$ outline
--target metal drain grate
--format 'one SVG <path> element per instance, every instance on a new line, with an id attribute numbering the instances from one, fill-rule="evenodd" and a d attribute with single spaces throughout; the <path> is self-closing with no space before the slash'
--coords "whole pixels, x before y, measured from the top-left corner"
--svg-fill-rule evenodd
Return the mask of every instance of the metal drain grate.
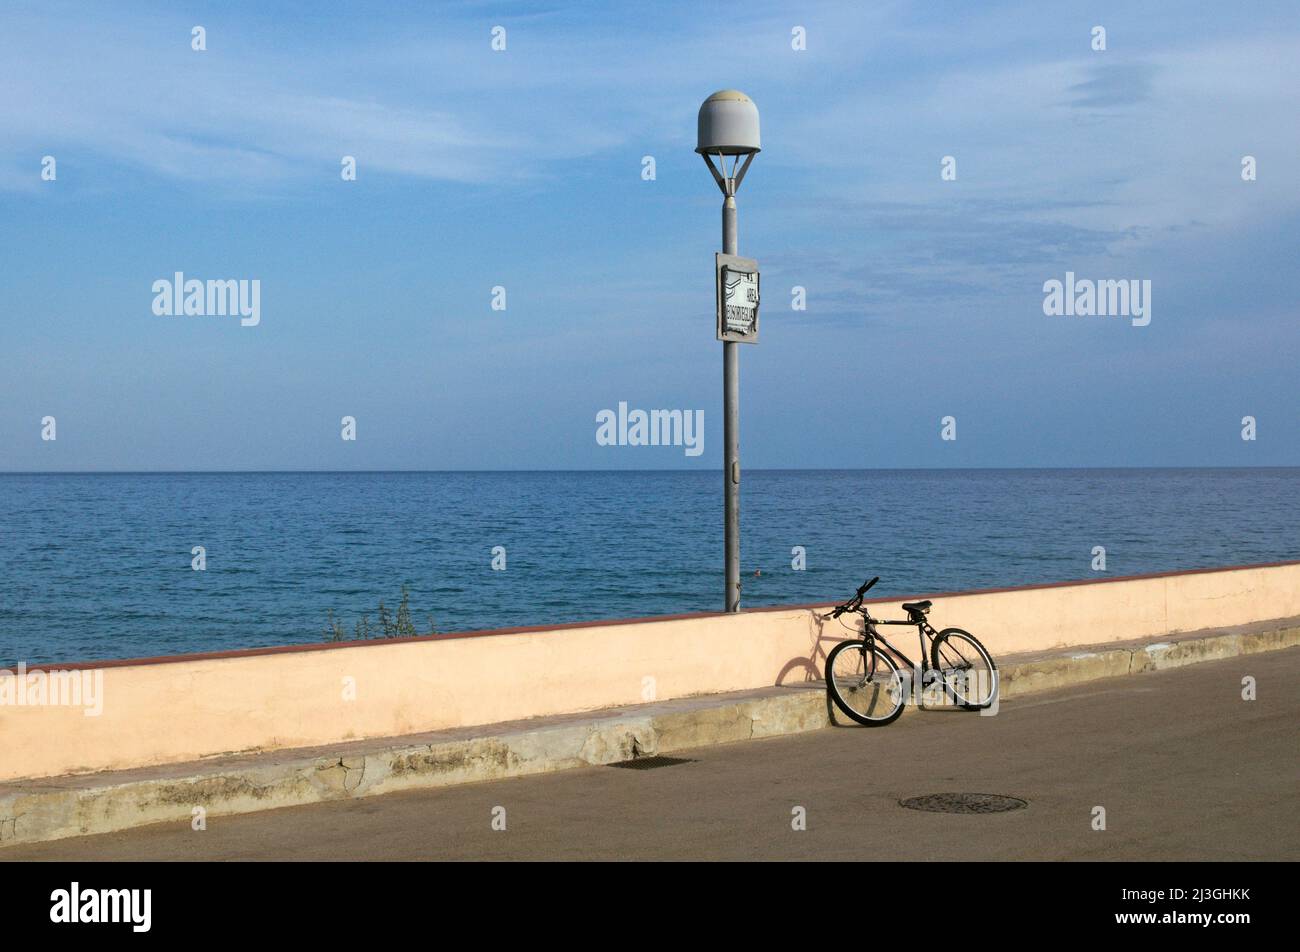
<path id="1" fill-rule="evenodd" d="M 610 764 L 610 767 L 645 770 L 697 762 L 688 758 L 679 758 L 664 756 L 649 756 Z"/>
<path id="2" fill-rule="evenodd" d="M 955 814 L 988 814 L 1006 812 L 1028 807 L 1027 801 L 1013 797 L 989 794 L 969 793 L 941 793 L 910 798 L 899 801 L 902 807 L 918 811 Z"/>

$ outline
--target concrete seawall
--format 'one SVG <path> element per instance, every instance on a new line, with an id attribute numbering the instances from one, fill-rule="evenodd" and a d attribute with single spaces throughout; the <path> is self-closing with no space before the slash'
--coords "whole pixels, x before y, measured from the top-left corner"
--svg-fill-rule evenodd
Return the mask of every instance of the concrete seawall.
<path id="1" fill-rule="evenodd" d="M 0 784 L 0 848 L 163 823 L 189 828 L 196 807 L 213 818 L 287 807 L 480 782 L 603 765 L 711 746 L 814 731 L 847 721 L 827 704 L 823 684 L 801 684 L 643 704 L 588 713 L 283 751 L 210 758 L 188 763 Z M 1226 659 L 1241 659 L 1244 663 L 1223 680 L 1224 691 L 1236 691 L 1242 672 L 1260 672 L 1271 664 L 1267 657 L 1246 663 L 1245 658 L 1300 645 L 1300 617 L 1234 628 L 1193 633 L 1154 643 L 1139 641 L 1002 658 L 1002 696 L 1010 706 L 1035 693 Z M 879 744 L 880 732 L 848 724 L 862 734 L 862 744 Z M 944 700 L 932 692 L 922 699 L 927 706 Z"/>
<path id="2" fill-rule="evenodd" d="M 102 673 L 102 711 L 94 717 L 71 705 L 0 705 L 0 781 L 147 767 L 244 752 L 273 751 L 485 725 L 645 703 L 817 681 L 826 652 L 847 634 L 838 623 L 819 620 L 823 605 L 750 610 L 737 615 L 710 614 L 339 645 L 318 645 L 84 665 L 52 665 L 48 668 Z M 959 626 L 979 636 L 995 656 L 1163 637 L 1172 633 L 1237 626 L 1300 615 L 1300 562 L 932 596 L 934 627 Z M 899 598 L 878 599 L 875 615 L 897 618 Z"/>

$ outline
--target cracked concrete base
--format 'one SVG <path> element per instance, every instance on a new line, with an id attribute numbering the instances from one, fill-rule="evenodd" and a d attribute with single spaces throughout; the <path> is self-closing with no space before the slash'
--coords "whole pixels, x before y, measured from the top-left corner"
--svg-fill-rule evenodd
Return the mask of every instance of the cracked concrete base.
<path id="1" fill-rule="evenodd" d="M 0 846 L 114 831 L 161 822 L 190 823 L 199 807 L 210 817 L 422 788 L 477 782 L 621 761 L 690 748 L 815 730 L 829 726 L 832 719 L 821 682 L 812 682 L 745 692 L 691 698 L 618 709 L 411 736 L 344 743 L 317 748 L 215 758 L 191 763 L 0 784 Z M 1300 617 L 1235 628 L 1173 636 L 1162 642 L 1115 644 L 1009 657 L 1000 662 L 1002 700 L 1104 678 L 1122 676 L 1300 645 Z"/>

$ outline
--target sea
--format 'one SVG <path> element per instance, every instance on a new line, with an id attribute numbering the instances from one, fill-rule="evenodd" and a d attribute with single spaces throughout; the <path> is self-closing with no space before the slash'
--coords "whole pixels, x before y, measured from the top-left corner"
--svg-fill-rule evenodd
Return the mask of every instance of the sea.
<path id="1" fill-rule="evenodd" d="M 405 592 L 412 626 L 421 634 L 721 610 L 723 603 L 723 479 L 718 471 L 507 472 L 0 473 L 0 665 L 81 662 L 319 642 L 336 636 L 357 637 L 364 618 L 372 638 L 381 635 L 379 604 L 394 618 Z M 882 577 L 873 595 L 908 595 L 1300 559 L 1300 468 L 1249 469 L 746 470 L 742 490 L 742 606 L 754 607 L 842 600 L 868 576 Z"/>

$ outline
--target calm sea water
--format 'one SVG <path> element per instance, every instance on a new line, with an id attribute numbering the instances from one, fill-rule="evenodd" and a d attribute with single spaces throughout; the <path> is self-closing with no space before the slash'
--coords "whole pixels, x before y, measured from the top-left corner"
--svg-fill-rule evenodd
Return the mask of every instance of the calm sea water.
<path id="1" fill-rule="evenodd" d="M 417 626 L 446 631 L 719 609 L 722 599 L 721 475 L 714 472 L 523 472 L 505 473 L 0 474 L 0 663 L 104 659 L 321 641 L 330 608 L 349 626 L 383 600 L 394 609 L 406 584 Z M 882 575 L 879 594 L 903 594 L 1097 577 L 1090 567 L 1094 545 L 1107 548 L 1107 574 L 1116 575 L 1300 558 L 1300 469 L 1204 470 L 747 471 L 742 502 L 744 603 L 751 606 L 806 602 L 847 595 L 866 575 Z M 206 571 L 191 570 L 192 547 L 206 547 Z M 806 549 L 806 571 L 790 568 L 794 546 Z M 506 548 L 506 571 L 491 569 L 494 546 Z"/>

